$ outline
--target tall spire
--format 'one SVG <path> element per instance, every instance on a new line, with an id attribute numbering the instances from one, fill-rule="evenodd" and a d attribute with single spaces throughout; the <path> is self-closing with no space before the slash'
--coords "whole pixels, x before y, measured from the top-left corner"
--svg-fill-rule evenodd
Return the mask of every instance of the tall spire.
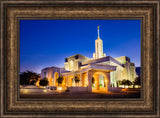
<path id="1" fill-rule="evenodd" d="M 96 59 L 100 58 L 105 57 L 105 53 L 103 53 L 103 42 L 101 38 L 100 40 L 99 27 L 101 26 L 97 26 L 98 33 L 98 37 L 95 41 L 95 53 L 93 53 L 93 58 Z"/>
<path id="2" fill-rule="evenodd" d="M 97 26 L 98 30 L 98 39 L 100 39 L 99 32 L 99 27 L 101 26 Z"/>

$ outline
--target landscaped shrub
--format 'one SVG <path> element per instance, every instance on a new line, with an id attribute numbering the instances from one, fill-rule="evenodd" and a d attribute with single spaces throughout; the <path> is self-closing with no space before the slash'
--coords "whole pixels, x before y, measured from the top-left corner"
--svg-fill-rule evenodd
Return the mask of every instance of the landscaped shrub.
<path id="1" fill-rule="evenodd" d="M 40 80 L 39 85 L 42 86 L 47 86 L 48 84 L 49 83 L 47 78 L 43 78 L 45 79 Z"/>
<path id="2" fill-rule="evenodd" d="M 56 81 L 58 82 L 58 87 L 60 83 L 61 85 L 64 79 L 63 76 L 59 76 Z"/>
<path id="3" fill-rule="evenodd" d="M 92 87 L 95 87 L 95 84 L 92 84 Z"/>
<path id="4" fill-rule="evenodd" d="M 103 85 L 101 84 L 99 84 L 99 87 L 103 87 Z"/>

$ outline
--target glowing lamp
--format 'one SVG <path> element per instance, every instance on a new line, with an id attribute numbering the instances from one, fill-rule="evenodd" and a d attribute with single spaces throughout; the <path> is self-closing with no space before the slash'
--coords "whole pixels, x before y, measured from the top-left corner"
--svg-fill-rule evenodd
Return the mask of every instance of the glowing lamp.
<path id="1" fill-rule="evenodd" d="M 58 87 L 58 90 L 62 90 L 62 87 Z"/>

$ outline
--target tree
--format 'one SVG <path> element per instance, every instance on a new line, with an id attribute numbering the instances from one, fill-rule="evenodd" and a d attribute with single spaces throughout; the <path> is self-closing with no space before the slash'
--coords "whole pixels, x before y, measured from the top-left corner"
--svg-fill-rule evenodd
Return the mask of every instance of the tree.
<path id="1" fill-rule="evenodd" d="M 42 86 L 47 86 L 48 84 L 49 83 L 47 78 L 43 78 L 45 79 L 40 80 L 39 85 Z"/>
<path id="2" fill-rule="evenodd" d="M 135 85 L 141 85 L 141 80 L 139 75 L 138 78 L 137 76 L 133 82 L 133 86 L 135 89 Z"/>
<path id="3" fill-rule="evenodd" d="M 59 76 L 56 81 L 58 82 L 58 87 L 60 83 L 61 85 L 64 79 L 63 76 Z"/>
<path id="4" fill-rule="evenodd" d="M 79 78 L 77 75 L 75 77 L 74 75 L 74 80 L 76 84 L 79 84 L 80 79 Z"/>
<path id="5" fill-rule="evenodd" d="M 132 85 L 132 82 L 129 80 L 125 80 L 124 78 L 121 82 L 121 85 L 125 85 L 123 86 L 128 85 Z"/>
<path id="6" fill-rule="evenodd" d="M 140 75 L 139 77 L 138 75 L 138 78 L 137 76 L 133 82 L 134 85 L 141 85 Z"/>
<path id="7" fill-rule="evenodd" d="M 33 79 L 30 84 L 31 85 L 35 85 L 36 83 L 35 79 L 34 81 Z"/>
<path id="8" fill-rule="evenodd" d="M 39 79 L 40 77 L 37 73 L 30 71 L 27 70 L 27 71 L 21 73 L 20 76 L 20 85 L 33 85 L 38 81 L 38 77 Z"/>
<path id="9" fill-rule="evenodd" d="M 122 85 L 122 81 L 118 80 L 120 81 L 116 81 L 117 87 L 119 87 L 119 85 Z M 114 88 L 114 83 L 113 86 Z"/>

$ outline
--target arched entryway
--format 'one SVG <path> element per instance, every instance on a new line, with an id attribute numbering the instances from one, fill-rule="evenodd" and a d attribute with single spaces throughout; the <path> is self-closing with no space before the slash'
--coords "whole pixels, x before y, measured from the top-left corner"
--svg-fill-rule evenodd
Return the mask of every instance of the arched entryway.
<path id="1" fill-rule="evenodd" d="M 54 75 L 53 86 L 58 86 L 58 84 L 56 80 L 57 80 L 59 76 L 58 72 L 55 72 Z"/>
<path id="2" fill-rule="evenodd" d="M 107 77 L 107 74 L 109 73 L 103 72 L 95 72 L 92 76 L 92 92 L 108 92 L 109 82 L 109 77 Z"/>

